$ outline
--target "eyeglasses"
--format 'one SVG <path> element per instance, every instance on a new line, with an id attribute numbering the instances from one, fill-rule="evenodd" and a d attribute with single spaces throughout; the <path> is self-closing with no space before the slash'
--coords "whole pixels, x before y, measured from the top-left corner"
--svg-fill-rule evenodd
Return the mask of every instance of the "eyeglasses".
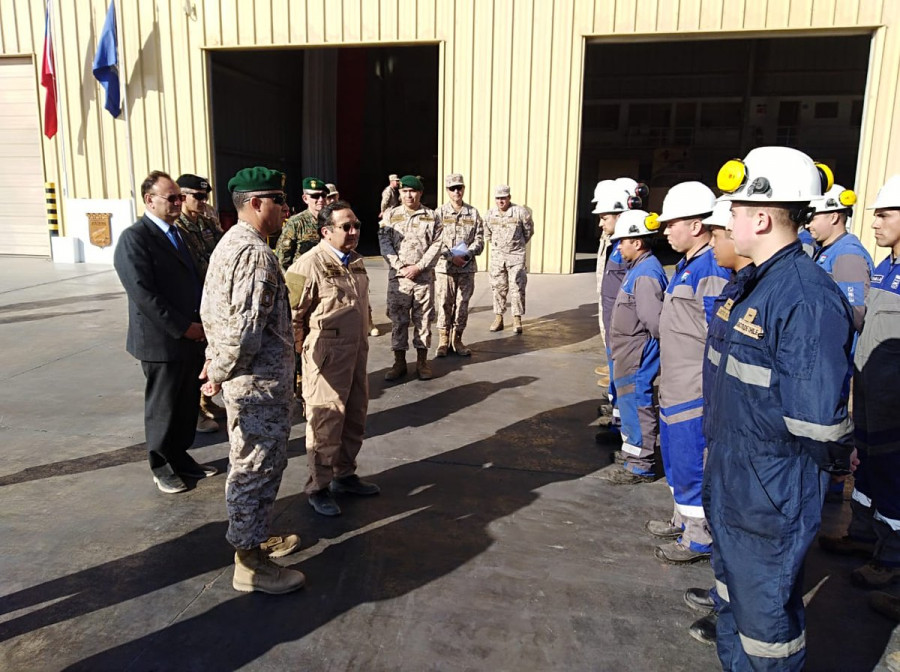
<path id="1" fill-rule="evenodd" d="M 204 201 L 208 199 L 209 195 L 205 192 L 183 192 L 183 195 L 187 196 L 188 195 L 193 196 L 196 200 L 200 201 Z"/>
<path id="2" fill-rule="evenodd" d="M 454 192 L 463 191 L 464 189 L 464 185 L 456 185 L 454 186 L 448 187 L 448 191 Z"/>
<path id="3" fill-rule="evenodd" d="M 310 193 L 306 195 L 313 200 L 327 199 L 327 194 L 325 193 Z"/>
<path id="4" fill-rule="evenodd" d="M 185 201 L 186 197 L 184 194 L 173 194 L 168 196 L 164 196 L 160 194 L 152 194 L 153 196 L 161 198 L 167 201 L 171 204 L 173 204 Z"/>
<path id="5" fill-rule="evenodd" d="M 269 193 L 265 194 L 254 195 L 256 198 L 265 199 L 272 199 L 276 205 L 284 205 L 287 201 L 287 195 L 278 193 Z"/>
<path id="6" fill-rule="evenodd" d="M 334 228 L 342 229 L 344 232 L 349 233 L 352 229 L 357 231 L 361 230 L 361 222 L 357 221 L 352 223 L 346 223 L 339 226 L 333 225 L 333 229 Z"/>

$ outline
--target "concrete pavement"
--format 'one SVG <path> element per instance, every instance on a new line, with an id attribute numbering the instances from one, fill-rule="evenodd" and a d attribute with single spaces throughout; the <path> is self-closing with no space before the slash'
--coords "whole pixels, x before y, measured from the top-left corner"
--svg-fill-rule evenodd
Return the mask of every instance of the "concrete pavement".
<path id="1" fill-rule="evenodd" d="M 143 378 L 139 364 L 124 352 L 126 297 L 112 268 L 3 257 L 0 261 L 0 534 L 0 669 L 17 670 L 719 670 L 714 650 L 689 638 L 686 628 L 697 616 L 681 602 L 684 588 L 712 584 L 709 565 L 682 568 L 663 565 L 652 556 L 654 541 L 641 531 L 646 519 L 668 515 L 672 503 L 665 482 L 616 488 L 597 478 L 617 446 L 594 443 L 598 391 L 593 372 L 600 351 L 593 275 L 530 276 L 525 334 L 489 333 L 491 298 L 487 275 L 479 273 L 466 340 L 474 357 L 433 360 L 435 380 L 386 384 L 382 376 L 392 360 L 388 335 L 372 339 L 370 361 L 371 405 L 359 472 L 382 486 L 382 496 L 364 500 L 342 500 L 344 515 L 330 520 L 314 514 L 302 492 L 306 471 L 303 424 L 296 424 L 272 530 L 300 533 L 303 551 L 282 560 L 307 573 L 307 588 L 286 597 L 236 593 L 231 587 L 232 552 L 225 540 L 224 475 L 204 480 L 183 495 L 162 495 L 152 483 L 142 441 Z M 857 561 L 832 558 L 811 550 L 806 583 L 814 591 L 808 612 L 809 670 L 869 670 L 898 645 L 892 623 L 868 610 L 863 593 L 850 586 L 848 574 Z M 198 436 L 193 457 L 226 470 L 227 439 L 223 432 Z M 375 319 L 384 332 L 385 270 L 378 260 L 370 264 Z M 847 505 L 826 505 L 825 531 L 840 531 L 849 516 Z"/>

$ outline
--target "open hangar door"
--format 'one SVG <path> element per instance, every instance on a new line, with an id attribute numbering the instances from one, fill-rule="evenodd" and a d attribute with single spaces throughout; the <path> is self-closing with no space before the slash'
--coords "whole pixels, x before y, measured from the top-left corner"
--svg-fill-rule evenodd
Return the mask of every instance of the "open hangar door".
<path id="1" fill-rule="evenodd" d="M 867 34 L 850 36 L 725 39 L 632 43 L 589 43 L 586 49 L 576 235 L 576 270 L 592 270 L 599 236 L 590 201 L 597 180 L 628 176 L 650 185 L 649 210 L 659 212 L 668 188 L 685 180 L 700 180 L 715 190 L 716 173 L 727 159 L 744 156 L 753 147 L 772 145 L 794 146 L 833 168 L 836 181 L 851 188 L 855 183 L 859 141 L 871 37 Z M 659 253 L 672 259 L 666 243 L 662 243 Z"/>
<path id="2" fill-rule="evenodd" d="M 306 208 L 301 199 L 303 177 L 314 176 L 337 185 L 343 199 L 350 202 L 363 225 L 358 251 L 367 255 L 379 255 L 377 235 L 380 196 L 390 173 L 421 175 L 426 186 L 422 201 L 433 207 L 440 193 L 437 169 L 438 121 L 438 46 L 408 46 L 210 51 L 212 117 L 216 204 L 225 225 L 234 221 L 234 210 L 226 187 L 228 179 L 240 168 L 261 164 L 287 173 L 286 187 L 292 211 Z"/>

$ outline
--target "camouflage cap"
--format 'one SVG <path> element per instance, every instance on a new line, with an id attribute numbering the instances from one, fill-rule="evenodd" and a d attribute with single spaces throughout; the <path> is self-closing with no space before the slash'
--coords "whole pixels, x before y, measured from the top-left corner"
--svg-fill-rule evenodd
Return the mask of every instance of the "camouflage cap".
<path id="1" fill-rule="evenodd" d="M 203 191 L 209 194 L 210 188 L 209 181 L 205 178 L 191 174 L 183 174 L 177 178 L 176 183 L 180 188 L 191 189 L 197 191 Z"/>
<path id="2" fill-rule="evenodd" d="M 326 186 L 328 192 L 328 196 L 336 195 L 340 194 L 335 184 L 331 183 L 327 183 Z"/>
<path id="3" fill-rule="evenodd" d="M 404 175 L 400 180 L 401 188 L 410 188 L 416 191 L 423 191 L 424 188 L 421 180 L 417 176 L 409 175 Z"/>
<path id="4" fill-rule="evenodd" d="M 510 197 L 510 189 L 509 185 L 502 184 L 495 187 L 494 193 L 494 197 L 497 198 Z"/>
<path id="5" fill-rule="evenodd" d="M 390 182 L 391 181 L 399 181 L 400 179 L 398 175 L 396 174 L 390 174 L 388 178 Z"/>
<path id="6" fill-rule="evenodd" d="M 445 187 L 448 188 L 455 186 L 465 186 L 464 180 L 462 174 L 458 174 L 454 173 L 446 176 L 445 181 Z"/>
<path id="7" fill-rule="evenodd" d="M 315 177 L 308 177 L 303 180 L 302 186 L 304 194 L 317 193 L 322 193 L 327 187 L 325 182 Z"/>
<path id="8" fill-rule="evenodd" d="M 239 171 L 229 181 L 227 185 L 229 192 L 252 192 L 276 190 L 280 191 L 284 189 L 285 179 L 284 173 L 260 166 L 246 168 Z"/>

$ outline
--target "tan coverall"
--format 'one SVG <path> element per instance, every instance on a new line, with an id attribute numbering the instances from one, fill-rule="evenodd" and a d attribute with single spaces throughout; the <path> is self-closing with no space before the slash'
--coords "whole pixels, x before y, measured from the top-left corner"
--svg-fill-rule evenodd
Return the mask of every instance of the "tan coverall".
<path id="1" fill-rule="evenodd" d="M 368 402 L 368 382 L 366 370 L 368 353 L 368 278 L 362 256 L 355 252 L 348 253 L 346 265 L 341 262 L 332 247 L 324 240 L 291 265 L 285 276 L 290 296 L 295 343 L 301 353 L 304 373 L 302 387 L 307 419 L 306 438 L 309 474 L 305 489 L 308 495 L 322 490 L 334 479 L 352 475 L 356 470 L 356 459 L 363 441 Z"/>

